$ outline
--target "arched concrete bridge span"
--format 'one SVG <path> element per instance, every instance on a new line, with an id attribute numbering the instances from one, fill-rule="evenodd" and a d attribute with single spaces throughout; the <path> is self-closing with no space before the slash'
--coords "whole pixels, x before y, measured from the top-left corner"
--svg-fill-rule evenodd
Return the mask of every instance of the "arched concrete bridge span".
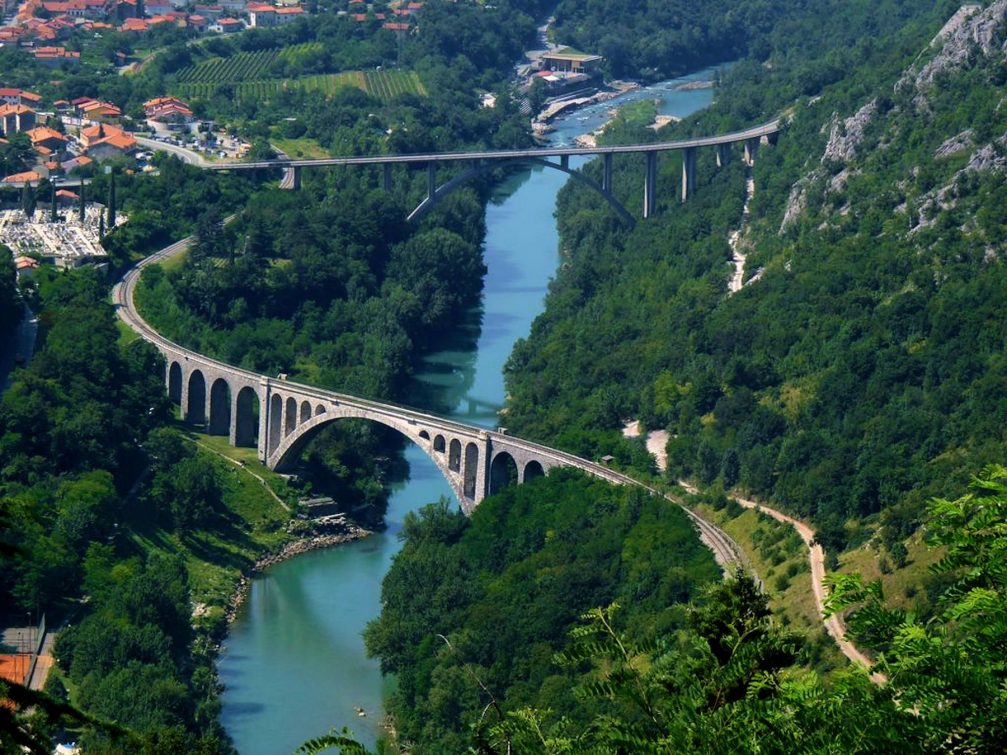
<path id="1" fill-rule="evenodd" d="M 657 209 L 657 161 L 660 153 L 679 150 L 683 153 L 682 166 L 681 199 L 685 202 L 695 189 L 696 151 L 707 146 L 717 148 L 717 165 L 723 165 L 729 158 L 731 145 L 743 144 L 745 163 L 752 165 L 761 140 L 774 142 L 784 126 L 780 118 L 753 127 L 725 134 L 646 144 L 592 147 L 552 147 L 529 149 L 339 157 L 298 160 L 284 156 L 274 160 L 237 163 L 206 163 L 198 166 L 208 171 L 282 169 L 285 176 L 280 186 L 296 190 L 301 187 L 301 169 L 330 166 L 370 165 L 383 167 L 383 187 L 390 191 L 393 181 L 393 166 L 398 165 L 425 165 L 427 172 L 427 191 L 425 199 L 408 215 L 411 220 L 418 219 L 459 186 L 485 170 L 510 162 L 531 162 L 564 171 L 601 193 L 625 222 L 632 226 L 634 217 L 611 194 L 612 164 L 614 156 L 624 154 L 643 154 L 645 158 L 642 218 L 650 218 Z M 601 156 L 603 160 L 603 177 L 600 185 L 569 168 L 569 159 L 575 156 Z M 438 163 L 471 162 L 471 167 L 441 186 L 437 185 L 436 171 Z M 547 158 L 559 158 L 557 163 Z"/>
<path id="2" fill-rule="evenodd" d="M 561 171 L 600 194 L 627 225 L 631 227 L 635 226 L 635 220 L 629 211 L 616 199 L 610 189 L 611 173 L 610 161 L 606 163 L 607 169 L 603 183 L 599 184 L 578 170 L 569 168 L 569 157 L 564 157 L 557 163 L 541 157 L 512 158 L 502 162 L 476 161 L 476 165 L 459 174 L 432 191 L 428 191 L 427 197 L 410 213 L 407 219 L 412 222 L 421 219 L 443 199 L 465 184 L 486 172 L 504 165 L 513 164 L 537 165 Z"/>

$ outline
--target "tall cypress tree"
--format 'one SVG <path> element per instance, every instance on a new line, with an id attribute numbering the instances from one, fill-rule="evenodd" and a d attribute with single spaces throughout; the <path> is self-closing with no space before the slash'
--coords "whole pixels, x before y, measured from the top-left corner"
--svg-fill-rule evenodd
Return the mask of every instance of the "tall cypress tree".
<path id="1" fill-rule="evenodd" d="M 56 187 L 54 183 L 51 186 L 50 220 L 52 223 L 56 223 L 58 219 L 57 210 L 57 202 Z"/>
<path id="2" fill-rule="evenodd" d="M 26 182 L 23 188 L 21 202 L 21 208 L 25 215 L 29 220 L 33 218 L 36 207 L 36 199 L 34 190 L 30 182 Z"/>
<path id="3" fill-rule="evenodd" d="M 78 214 L 79 222 L 83 225 L 85 221 L 85 184 L 82 178 L 79 188 L 80 193 L 79 198 Z"/>

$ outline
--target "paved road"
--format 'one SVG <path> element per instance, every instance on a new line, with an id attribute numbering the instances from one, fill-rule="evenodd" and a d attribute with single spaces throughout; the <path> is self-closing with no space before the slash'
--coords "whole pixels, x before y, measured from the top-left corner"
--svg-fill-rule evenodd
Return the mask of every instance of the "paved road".
<path id="1" fill-rule="evenodd" d="M 149 151 L 164 151 L 173 154 L 184 162 L 203 168 L 211 167 L 211 163 L 207 161 L 200 155 L 194 151 L 177 145 L 143 137 L 136 137 L 136 142 Z"/>
<path id="2" fill-rule="evenodd" d="M 783 128 L 781 119 L 771 121 L 751 128 L 725 134 L 666 142 L 635 145 L 588 147 L 561 147 L 507 150 L 492 150 L 472 152 L 456 152 L 339 157 L 315 159 L 257 161 L 235 163 L 216 163 L 204 166 L 210 170 L 247 170 L 273 168 L 416 163 L 429 163 L 471 160 L 514 160 L 553 157 L 590 156 L 609 154 L 628 154 L 670 151 L 742 142 L 776 134 Z"/>

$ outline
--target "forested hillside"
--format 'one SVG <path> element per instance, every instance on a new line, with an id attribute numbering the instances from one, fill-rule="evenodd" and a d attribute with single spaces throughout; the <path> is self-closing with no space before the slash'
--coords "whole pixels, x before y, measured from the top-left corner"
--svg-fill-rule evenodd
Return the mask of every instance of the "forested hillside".
<path id="1" fill-rule="evenodd" d="M 663 214 L 626 235 L 586 193 L 570 188 L 561 201 L 560 222 L 569 259 L 529 340 L 516 349 L 508 371 L 513 403 L 507 423 L 539 437 L 616 427 L 626 417 L 642 416 L 648 425 L 672 430 L 669 475 L 739 486 L 817 522 L 821 540 L 835 550 L 846 545 L 845 522 L 881 514 L 890 545 L 911 533 L 926 497 L 946 492 L 1003 452 L 1002 307 L 1005 288 L 1002 143 L 1007 127 L 1003 107 L 1003 3 L 997 3 L 950 38 L 928 47 L 935 28 L 911 31 L 919 57 L 897 59 L 891 51 L 907 47 L 906 36 L 815 98 L 799 100 L 776 147 L 763 148 L 756 161 L 753 218 L 743 238 L 750 284 L 734 296 L 725 290 L 731 272 L 727 233 L 739 224 L 745 168 L 737 163 L 717 172 L 709 155 L 701 157 L 701 189 L 681 208 L 672 197 L 677 164 L 668 160 Z M 696 119 L 707 125 L 732 118 L 733 99 L 755 83 L 745 67 L 720 92 L 718 106 Z M 638 134 L 613 132 L 612 138 L 633 138 Z"/>
<path id="2" fill-rule="evenodd" d="M 584 611 L 616 601 L 625 606 L 623 624 L 634 637 L 676 633 L 687 624 L 683 604 L 719 575 L 710 553 L 699 542 L 684 512 L 639 489 L 619 488 L 572 471 L 561 471 L 527 485 L 509 488 L 483 502 L 470 519 L 444 501 L 407 517 L 403 531 L 404 547 L 383 583 L 383 616 L 369 626 L 366 636 L 369 651 L 381 658 L 383 671 L 398 675 L 393 713 L 401 738 L 414 744 L 413 753 L 464 752 L 486 702 L 474 678 L 494 690 L 504 711 L 526 706 L 545 707 L 583 723 L 608 705 L 580 708 L 571 691 L 582 667 L 558 668 L 551 663 L 552 655 L 569 647 L 567 633 Z"/>

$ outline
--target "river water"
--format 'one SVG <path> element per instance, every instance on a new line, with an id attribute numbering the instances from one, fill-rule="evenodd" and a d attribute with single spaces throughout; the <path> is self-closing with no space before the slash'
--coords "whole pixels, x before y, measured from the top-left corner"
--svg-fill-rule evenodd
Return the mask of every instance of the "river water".
<path id="1" fill-rule="evenodd" d="M 405 514 L 453 493 L 433 463 L 414 445 L 405 452 L 410 469 L 409 479 L 391 494 L 386 520 L 387 530 L 362 541 L 300 556 L 270 569 L 255 582 L 231 629 L 217 667 L 224 686 L 221 720 L 241 755 L 272 755 L 291 752 L 308 739 L 348 725 L 356 738 L 372 748 L 381 732 L 383 701 L 392 683 L 381 676 L 377 661 L 367 658 L 361 635 L 366 623 L 380 615 L 380 584 L 400 546 L 398 537 Z M 468 346 L 430 355 L 419 381 L 440 394 L 437 405 L 455 407 L 450 416 L 486 427 L 498 424 L 494 409 L 504 405 L 503 367 L 516 340 L 527 335 L 532 321 L 541 311 L 546 289 L 559 263 L 558 238 L 553 215 L 557 193 L 568 177 L 559 171 L 536 167 L 502 182 L 487 208 L 486 275 L 479 332 L 468 339 Z M 553 143 L 572 144 L 575 137 L 603 125 L 612 107 L 645 98 L 659 99 L 658 113 L 683 117 L 711 103 L 712 89 L 680 89 L 690 81 L 711 79 L 709 70 L 631 92 L 616 100 L 591 106 L 554 121 Z"/>

